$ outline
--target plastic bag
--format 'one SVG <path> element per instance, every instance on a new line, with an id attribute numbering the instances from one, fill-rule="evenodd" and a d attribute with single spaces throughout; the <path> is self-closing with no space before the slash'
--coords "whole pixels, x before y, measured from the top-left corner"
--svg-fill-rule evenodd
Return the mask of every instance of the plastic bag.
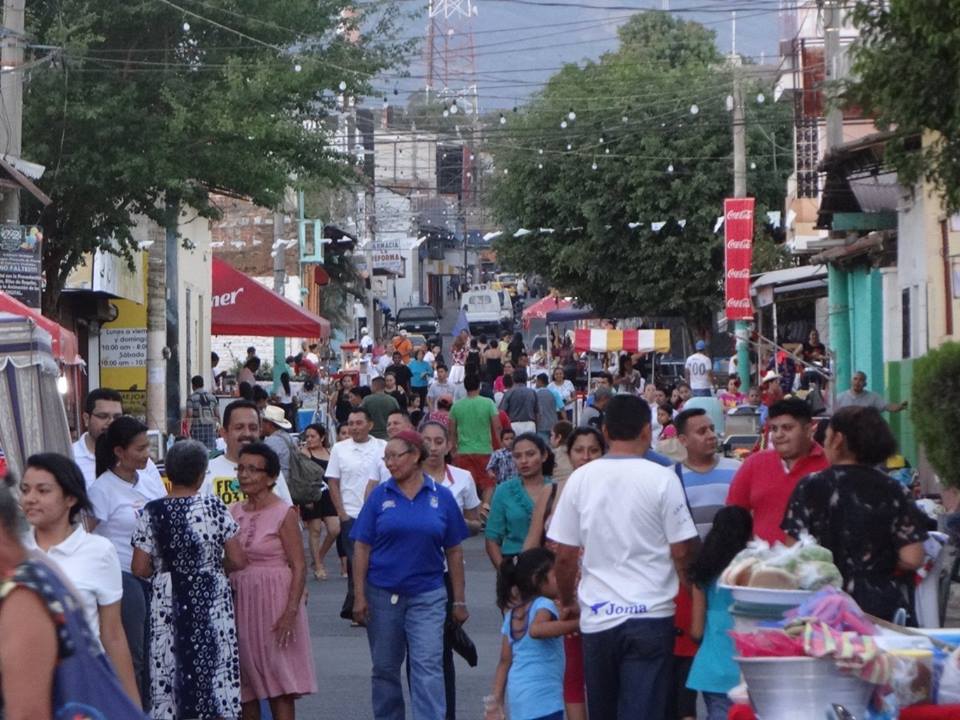
<path id="1" fill-rule="evenodd" d="M 937 704 L 956 704 L 960 703 L 960 648 L 950 653 L 944 664 L 942 674 L 940 678 L 939 689 L 937 697 Z"/>
<path id="2" fill-rule="evenodd" d="M 848 594 L 829 586 L 822 589 L 799 606 L 784 613 L 786 619 L 785 624 L 789 624 L 798 619 L 812 618 L 824 623 L 833 629 L 843 632 L 853 632 L 867 636 L 877 635 L 877 629 L 865 616 L 855 601 Z"/>

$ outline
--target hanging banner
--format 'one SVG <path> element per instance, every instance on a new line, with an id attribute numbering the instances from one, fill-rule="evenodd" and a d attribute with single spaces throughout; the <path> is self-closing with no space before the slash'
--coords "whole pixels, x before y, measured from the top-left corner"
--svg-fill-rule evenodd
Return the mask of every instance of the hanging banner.
<path id="1" fill-rule="evenodd" d="M 748 320 L 753 318 L 753 309 L 750 296 L 750 284 L 755 200 L 751 198 L 737 198 L 724 200 L 725 260 L 725 315 L 728 320 Z"/>
<path id="2" fill-rule="evenodd" d="M 0 289 L 31 308 L 41 309 L 42 274 L 41 257 L 43 234 L 39 226 L 26 226 L 5 224 L 0 226 Z"/>

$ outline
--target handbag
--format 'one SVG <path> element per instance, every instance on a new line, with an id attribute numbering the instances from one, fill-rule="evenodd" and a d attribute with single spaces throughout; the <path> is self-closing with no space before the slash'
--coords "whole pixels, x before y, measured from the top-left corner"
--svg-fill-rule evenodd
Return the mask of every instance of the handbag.
<path id="1" fill-rule="evenodd" d="M 322 496 L 324 483 L 324 469 L 312 460 L 300 453 L 290 437 L 284 433 L 290 447 L 289 474 L 286 478 L 292 501 L 297 505 L 306 505 L 320 501 Z"/>

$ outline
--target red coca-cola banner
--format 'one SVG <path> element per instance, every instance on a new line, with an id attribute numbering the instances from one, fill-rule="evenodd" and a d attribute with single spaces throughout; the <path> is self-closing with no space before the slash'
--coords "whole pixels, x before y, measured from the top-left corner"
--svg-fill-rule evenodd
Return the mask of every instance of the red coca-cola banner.
<path id="1" fill-rule="evenodd" d="M 724 200 L 725 256 L 725 313 L 728 320 L 752 319 L 754 314 L 750 294 L 750 283 L 755 200 L 751 198 L 738 198 Z"/>

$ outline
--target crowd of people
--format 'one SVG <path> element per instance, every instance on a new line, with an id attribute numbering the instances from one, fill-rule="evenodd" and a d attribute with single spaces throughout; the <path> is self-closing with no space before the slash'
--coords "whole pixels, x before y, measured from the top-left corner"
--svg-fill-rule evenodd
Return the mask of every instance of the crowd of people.
<path id="1" fill-rule="evenodd" d="M 276 720 L 294 719 L 298 698 L 318 691 L 306 604 L 309 572 L 318 582 L 328 578 L 324 557 L 335 546 L 348 582 L 340 617 L 366 632 L 370 651 L 372 716 L 378 720 L 405 718 L 404 663 L 413 718 L 421 720 L 456 718 L 455 653 L 476 663 L 476 651 L 464 627 L 470 616 L 462 543 L 480 535 L 497 576 L 496 601 L 503 618 L 501 652 L 485 703 L 485 719 L 542 720 L 643 717 L 677 720 L 696 717 L 697 695 L 702 695 L 710 720 L 727 717 L 727 693 L 739 680 L 729 635 L 731 599 L 716 578 L 751 538 L 790 544 L 809 534 L 833 552 L 845 589 L 868 612 L 889 620 L 908 603 L 911 573 L 923 563 L 928 522 L 903 486 L 874 468 L 896 449 L 879 404 L 861 387 L 823 425 L 817 443 L 811 405 L 798 397 L 783 398 L 779 381 L 743 394 L 733 378 L 723 391 L 702 386 L 698 364 L 672 389 L 645 382 L 631 357 L 622 357 L 614 373 L 602 373 L 578 415 L 574 386 L 563 370 L 536 372 L 519 337 L 454 339 L 448 367 L 439 349 L 415 349 L 399 334 L 389 363 L 363 388 L 345 374 L 329 402 L 336 430 L 312 423 L 294 440 L 286 408 L 239 397 L 215 415 L 219 438 L 183 439 L 167 449 L 163 479 L 151 458 L 146 426 L 124 413 L 120 393 L 102 388 L 89 393 L 73 458 L 48 453 L 30 456 L 24 474 L 0 488 L 0 664 L 5 718 L 49 717 L 96 691 L 91 708 L 122 708 L 107 717 L 257 719 L 264 701 Z M 767 444 L 742 462 L 721 456 L 713 403 L 727 411 L 748 404 L 764 408 Z M 303 462 L 319 469 L 318 495 L 303 500 Z M 205 419 L 200 397 L 195 419 Z"/>

